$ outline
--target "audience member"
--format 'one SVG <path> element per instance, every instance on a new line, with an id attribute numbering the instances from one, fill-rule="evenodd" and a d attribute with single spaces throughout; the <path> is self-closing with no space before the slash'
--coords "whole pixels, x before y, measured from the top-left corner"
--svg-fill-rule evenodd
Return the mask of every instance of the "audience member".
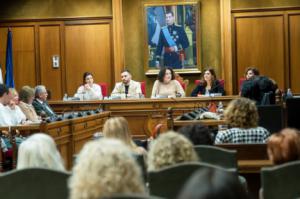
<path id="1" fill-rule="evenodd" d="M 150 148 L 148 155 L 148 170 L 151 171 L 160 169 L 169 166 L 179 163 L 188 162 L 198 161 L 198 157 L 195 151 L 192 143 L 186 138 L 178 133 L 171 131 L 160 135 L 157 139 L 153 141 L 153 143 Z"/>
<path id="2" fill-rule="evenodd" d="M 140 97 L 142 94 L 141 87 L 140 83 L 133 80 L 132 81 L 132 76 L 129 70 L 124 70 L 123 72 L 122 70 L 121 76 L 122 82 L 117 82 L 111 94 L 112 97 L 127 98 L 140 98 Z"/>
<path id="3" fill-rule="evenodd" d="M 184 187 L 179 195 L 178 199 L 220 199 L 218 198 L 227 199 L 245 199 L 249 198 L 244 188 L 237 177 L 237 176 L 231 174 L 219 169 L 207 168 L 203 168 L 194 173 L 186 183 Z"/>
<path id="4" fill-rule="evenodd" d="M 19 106 L 25 115 L 27 120 L 33 122 L 39 122 L 41 121 L 36 112 L 33 106 L 32 105 L 34 98 L 34 89 L 28 86 L 23 86 L 19 93 L 19 97 L 20 103 L 19 101 Z"/>
<path id="5" fill-rule="evenodd" d="M 299 160 L 300 160 L 300 132 L 295 129 L 287 128 L 282 130 L 278 133 L 272 134 L 268 140 L 267 144 L 267 148 L 269 159 L 275 164 L 280 164 L 292 161 Z"/>
<path id="6" fill-rule="evenodd" d="M 77 90 L 75 97 L 77 97 L 83 100 L 99 100 L 103 99 L 101 88 L 98 84 L 94 84 L 94 82 L 93 75 L 89 72 L 85 72 L 83 75 L 83 85 L 80 86 Z"/>
<path id="7" fill-rule="evenodd" d="M 44 168 L 58 170 L 62 171 L 65 170 L 63 165 L 63 161 L 56 147 L 56 145 L 53 139 L 53 138 L 46 134 L 42 133 L 38 133 L 31 136 L 21 143 L 19 147 L 18 154 L 17 169 L 29 168 L 34 167 Z"/>
<path id="8" fill-rule="evenodd" d="M 259 71 L 256 67 L 250 66 L 252 67 L 247 67 L 245 71 L 245 76 L 246 80 L 250 80 L 254 78 L 255 78 L 255 77 L 260 75 L 259 72 Z"/>
<path id="9" fill-rule="evenodd" d="M 190 140 L 194 145 L 213 145 L 214 143 L 213 136 L 213 132 L 207 127 L 200 124 L 196 124 L 194 125 L 189 125 L 181 127 L 178 131 L 180 133 Z"/>
<path id="10" fill-rule="evenodd" d="M 157 80 L 154 83 L 152 91 L 151 98 L 160 98 L 179 97 L 185 97 L 185 93 L 182 87 L 178 81 L 176 79 L 175 81 L 175 76 L 174 71 L 170 68 L 163 68 L 159 71 Z"/>
<path id="11" fill-rule="evenodd" d="M 225 119 L 228 124 L 231 128 L 224 131 L 219 131 L 216 136 L 215 144 L 226 143 L 266 143 L 267 139 L 270 134 L 265 128 L 258 126 L 258 112 L 254 101 L 246 98 L 237 98 L 239 99 L 232 100 L 229 104 L 224 113 Z"/>
<path id="12" fill-rule="evenodd" d="M 56 117 L 56 115 L 47 102 L 47 98 L 48 94 L 46 89 L 45 86 L 41 85 L 39 85 L 35 87 L 35 98 L 32 103 L 33 107 L 34 107 L 37 114 L 41 116 L 44 115 L 48 117 Z"/>
<path id="13" fill-rule="evenodd" d="M 11 122 L 13 125 L 24 124 L 26 123 L 26 117 L 18 105 L 19 103 L 19 96 L 17 92 L 14 88 L 9 88 L 9 90 L 12 96 L 12 100 L 11 98 L 10 102 L 7 107 L 7 113 L 9 114 L 12 121 Z"/>
<path id="14" fill-rule="evenodd" d="M 145 194 L 145 187 L 142 178 L 141 171 L 132 155 L 131 150 L 121 142 L 117 140 L 103 138 L 99 140 L 88 142 L 83 148 L 78 157 L 77 163 L 73 169 L 73 174 L 69 181 L 70 195 L 70 199 L 97 199 L 110 196 L 116 194 Z"/>
<path id="15" fill-rule="evenodd" d="M 133 152 L 141 155 L 145 155 L 147 154 L 146 150 L 142 147 L 139 147 L 133 142 L 127 120 L 123 117 L 112 117 L 106 121 L 104 125 L 103 130 L 104 137 L 108 138 L 112 138 L 120 140 L 130 148 Z"/>
<path id="16" fill-rule="evenodd" d="M 203 77 L 201 81 L 193 91 L 192 90 L 191 96 L 195 97 L 198 96 L 205 95 L 209 95 L 213 93 L 220 93 L 225 96 L 225 92 L 223 87 L 217 79 L 214 69 L 210 68 L 204 71 L 204 73 Z"/>

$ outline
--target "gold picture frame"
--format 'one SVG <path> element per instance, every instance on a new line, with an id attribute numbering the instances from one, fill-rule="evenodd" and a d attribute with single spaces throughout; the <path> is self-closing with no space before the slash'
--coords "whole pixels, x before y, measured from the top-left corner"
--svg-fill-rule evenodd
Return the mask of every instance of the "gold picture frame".
<path id="1" fill-rule="evenodd" d="M 200 22 L 200 2 L 196 0 L 191 1 L 168 1 L 160 2 L 156 1 L 143 3 L 144 33 L 144 69 L 146 75 L 153 75 L 158 74 L 158 72 L 161 67 L 172 67 L 176 73 L 183 74 L 200 74 L 201 59 Z"/>

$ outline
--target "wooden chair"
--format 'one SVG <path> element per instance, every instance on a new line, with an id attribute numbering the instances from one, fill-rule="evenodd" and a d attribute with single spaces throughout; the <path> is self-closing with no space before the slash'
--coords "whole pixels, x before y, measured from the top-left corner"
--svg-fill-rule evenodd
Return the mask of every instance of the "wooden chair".
<path id="1" fill-rule="evenodd" d="M 281 165 L 268 168 L 262 168 L 261 173 L 261 179 L 264 199 L 270 199 L 295 198 L 299 198 L 300 196 L 300 186 L 299 182 L 300 176 L 300 161 L 294 161 L 296 162 L 291 162 Z"/>
<path id="2" fill-rule="evenodd" d="M 201 161 L 215 165 L 217 165 L 224 168 L 233 168 L 237 169 L 237 152 L 236 150 L 232 150 L 224 149 L 219 147 L 206 145 L 199 145 L 194 147 Z"/>
<path id="3" fill-rule="evenodd" d="M 224 169 L 220 167 L 206 163 L 200 162 L 191 162 L 189 163 L 184 163 L 178 164 L 156 171 L 152 171 L 148 173 L 148 178 L 150 194 L 162 197 L 171 199 L 176 198 L 180 190 L 181 190 L 185 183 L 194 172 L 201 168 L 209 168 L 220 169 L 226 172 L 229 172 L 236 176 L 237 174 L 235 169 Z"/>
<path id="4" fill-rule="evenodd" d="M 67 181 L 70 176 L 70 173 L 46 169 L 38 168 L 27 168 L 29 169 L 16 170 L 9 172 L 5 173 L 0 176 L 0 195 L 7 199 L 14 199 L 18 198 L 31 199 L 41 199 L 39 198 L 48 199 L 64 199 L 68 198 L 69 191 L 67 185 Z"/>
<path id="5" fill-rule="evenodd" d="M 146 96 L 146 85 L 145 81 L 141 81 L 143 82 L 140 82 L 142 94 L 145 96 Z"/>

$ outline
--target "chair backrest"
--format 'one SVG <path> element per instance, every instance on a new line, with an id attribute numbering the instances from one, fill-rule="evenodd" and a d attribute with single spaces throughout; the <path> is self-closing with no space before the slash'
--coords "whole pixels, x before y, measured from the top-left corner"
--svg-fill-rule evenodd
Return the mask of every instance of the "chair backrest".
<path id="1" fill-rule="evenodd" d="M 280 105 L 260 105 L 262 106 L 257 106 L 259 117 L 259 126 L 261 126 L 267 129 L 270 133 L 279 132 L 280 130 L 284 128 L 284 120 L 283 107 Z"/>
<path id="2" fill-rule="evenodd" d="M 239 79 L 239 90 L 241 90 L 243 84 L 246 79 L 246 78 L 243 77 Z"/>
<path id="3" fill-rule="evenodd" d="M 214 146 L 204 145 L 198 145 L 194 147 L 201 161 L 222 167 L 227 168 L 233 168 L 237 169 L 237 151 L 235 150 L 229 150 Z"/>
<path id="4" fill-rule="evenodd" d="M 261 180 L 263 191 L 263 193 L 264 199 L 271 199 L 294 198 L 299 198 L 300 196 L 300 186 L 299 182 L 300 176 L 300 161 L 294 161 L 296 162 L 291 162 L 281 165 L 268 168 L 262 168 L 261 173 Z"/>
<path id="5" fill-rule="evenodd" d="M 268 160 L 267 149 L 267 145 L 264 143 L 260 143 L 262 144 L 219 144 L 214 146 L 216 146 L 227 149 L 232 150 L 236 150 L 237 152 L 237 160 Z"/>
<path id="6" fill-rule="evenodd" d="M 232 173 L 233 175 L 237 175 L 236 169 L 224 169 L 220 167 L 206 163 L 202 162 L 192 162 L 190 163 L 184 163 L 178 164 L 156 171 L 152 171 L 148 172 L 148 178 L 150 194 L 166 198 L 176 198 L 180 190 L 181 190 L 185 183 L 194 172 L 201 168 L 209 168 L 220 169 L 224 171 Z"/>
<path id="7" fill-rule="evenodd" d="M 107 97 L 108 95 L 108 84 L 104 82 L 102 82 L 100 83 L 99 84 L 101 88 L 102 94 L 103 97 Z"/>
<path id="8" fill-rule="evenodd" d="M 30 168 L 28 169 L 16 170 L 9 172 L 5 173 L 0 176 L 0 195 L 7 199 L 14 199 L 18 198 L 31 199 L 41 199 L 39 198 L 48 199 L 64 199 L 68 198 L 69 191 L 67 185 L 67 181 L 70 176 L 70 173 L 38 168 Z"/>
<path id="9" fill-rule="evenodd" d="M 143 82 L 140 82 L 142 94 L 145 96 L 146 96 L 146 85 L 145 81 L 141 81 Z"/>
<path id="10" fill-rule="evenodd" d="M 287 121 L 287 126 L 290 127 L 300 129 L 300 123 L 298 117 L 299 119 L 300 111 L 300 97 L 298 96 L 290 98 L 288 98 L 286 99 L 286 103 Z"/>
<path id="11" fill-rule="evenodd" d="M 219 82 L 222 87 L 224 87 L 225 81 L 224 79 L 219 79 Z M 201 82 L 201 80 L 195 80 L 195 86 L 199 85 Z"/>

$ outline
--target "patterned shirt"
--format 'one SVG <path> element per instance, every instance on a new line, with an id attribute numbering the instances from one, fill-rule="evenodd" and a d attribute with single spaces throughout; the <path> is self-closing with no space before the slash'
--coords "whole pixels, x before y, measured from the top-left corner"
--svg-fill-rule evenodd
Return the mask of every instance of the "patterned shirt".
<path id="1" fill-rule="evenodd" d="M 244 129 L 242 128 L 234 128 L 228 129 L 224 131 L 219 131 L 216 136 L 215 143 L 215 144 L 228 143 L 265 143 L 270 134 L 269 131 L 262 127 L 257 127 L 255 128 Z"/>

